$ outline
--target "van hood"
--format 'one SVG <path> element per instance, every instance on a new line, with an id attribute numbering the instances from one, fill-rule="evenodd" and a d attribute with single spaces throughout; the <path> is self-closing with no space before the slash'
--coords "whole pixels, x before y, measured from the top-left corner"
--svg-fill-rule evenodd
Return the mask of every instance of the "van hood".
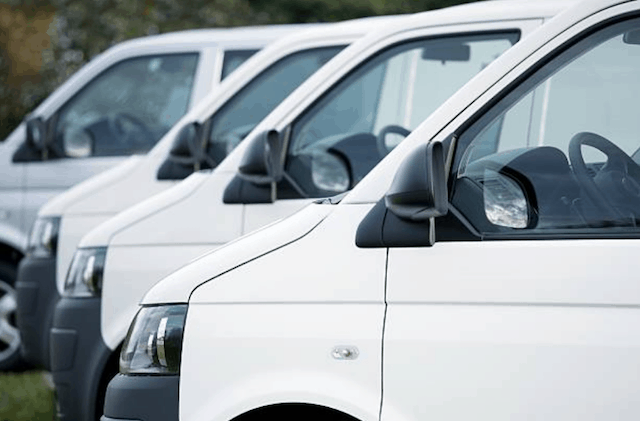
<path id="1" fill-rule="evenodd" d="M 201 285 L 231 270 L 302 238 L 310 232 L 331 213 L 334 208 L 331 204 L 312 203 L 295 214 L 235 240 L 222 247 L 207 253 L 174 272 L 165 278 L 148 291 L 140 304 L 146 305 L 173 303 L 187 303 L 193 291 Z M 252 241 L 244 241 L 250 237 Z"/>
<path id="2" fill-rule="evenodd" d="M 96 227 L 90 231 L 83 237 L 78 246 L 82 248 L 87 247 L 99 247 L 108 246 L 111 240 L 114 235 L 139 221 L 172 205 L 183 200 L 196 190 L 211 174 L 208 170 L 191 174 L 188 178 L 166 190 L 136 204 L 119 213 Z"/>
<path id="3" fill-rule="evenodd" d="M 138 164 L 144 157 L 136 155 L 128 158 L 128 159 L 112 168 L 86 180 L 78 184 L 53 198 L 40 208 L 38 215 L 39 217 L 50 216 L 61 216 L 71 207 L 76 205 L 90 195 L 96 192 L 107 188 L 116 182 L 125 178 L 137 168 Z"/>

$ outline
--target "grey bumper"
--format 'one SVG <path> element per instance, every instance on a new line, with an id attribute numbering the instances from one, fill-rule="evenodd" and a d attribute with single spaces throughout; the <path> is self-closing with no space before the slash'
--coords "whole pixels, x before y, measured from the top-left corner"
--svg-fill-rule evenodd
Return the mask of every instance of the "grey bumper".
<path id="1" fill-rule="evenodd" d="M 58 417 L 60 421 L 95 421 L 102 412 L 103 394 L 107 383 L 117 371 L 117 364 L 114 351 L 108 348 L 102 339 L 100 327 L 101 298 L 68 298 L 61 298 L 56 307 L 51 335 L 51 367 L 58 400 Z"/>
<path id="2" fill-rule="evenodd" d="M 21 354 L 24 359 L 35 366 L 50 369 L 49 338 L 49 332 L 52 324 L 55 307 L 60 298 L 56 283 L 56 257 L 41 258 L 26 256 L 19 265 L 16 284 L 17 306 L 17 323 L 21 337 Z"/>
<path id="3" fill-rule="evenodd" d="M 102 420 L 107 421 L 117 420 L 164 421 L 178 421 L 179 415 L 179 376 L 129 376 L 117 374 L 108 385 Z"/>

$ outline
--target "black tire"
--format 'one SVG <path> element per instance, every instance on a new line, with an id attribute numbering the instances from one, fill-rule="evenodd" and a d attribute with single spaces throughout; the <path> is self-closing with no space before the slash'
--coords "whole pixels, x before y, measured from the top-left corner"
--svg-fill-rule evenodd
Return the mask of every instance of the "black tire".
<path id="1" fill-rule="evenodd" d="M 6 262 L 0 261 L 0 371 L 18 371 L 26 369 L 26 365 L 21 357 L 20 350 L 20 337 L 16 322 L 16 295 L 14 286 L 16 279 L 16 267 Z"/>

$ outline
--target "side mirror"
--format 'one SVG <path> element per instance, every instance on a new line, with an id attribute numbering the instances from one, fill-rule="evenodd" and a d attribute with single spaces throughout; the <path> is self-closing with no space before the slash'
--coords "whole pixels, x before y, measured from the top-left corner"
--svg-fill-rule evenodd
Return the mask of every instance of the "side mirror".
<path id="1" fill-rule="evenodd" d="M 35 118 L 27 119 L 25 123 L 25 140 L 18 148 L 15 152 L 12 158 L 12 162 L 36 162 L 65 156 L 63 152 L 56 147 L 55 142 L 51 142 L 47 138 L 47 124 L 40 116 Z"/>
<path id="2" fill-rule="evenodd" d="M 44 120 L 40 117 L 29 119 L 26 124 L 26 140 L 28 144 L 32 146 L 41 151 L 46 150 L 46 128 Z"/>
<path id="3" fill-rule="evenodd" d="M 411 131 L 399 125 L 387 125 L 381 129 L 377 137 L 377 145 L 380 156 L 384 157 L 407 137 L 410 135 Z"/>
<path id="4" fill-rule="evenodd" d="M 201 138 L 202 126 L 195 121 L 184 126 L 176 135 L 168 156 L 159 169 L 157 175 L 158 180 L 180 180 L 185 178 L 194 172 L 203 168 L 203 164 L 207 165 L 209 160 L 206 154 L 205 149 L 201 142 Z"/>
<path id="5" fill-rule="evenodd" d="M 314 184 L 319 189 L 336 194 L 343 193 L 347 191 L 353 184 L 346 158 L 340 154 L 330 150 L 326 151 L 319 151 L 311 155 L 311 177 Z"/>
<path id="6" fill-rule="evenodd" d="M 258 135 L 249 145 L 239 166 L 239 176 L 245 180 L 258 185 L 262 185 L 269 184 L 280 181 L 282 174 L 281 156 L 282 150 L 279 133 L 275 130 L 269 130 Z"/>
<path id="7" fill-rule="evenodd" d="M 90 156 L 94 151 L 95 141 L 90 131 L 83 129 L 77 129 L 64 134 L 63 139 L 63 144 L 64 150 L 67 156 L 75 158 L 82 158 Z"/>
<path id="8" fill-rule="evenodd" d="M 195 122 L 185 125 L 180 131 L 179 131 L 169 152 L 170 157 L 174 158 L 178 161 L 183 160 L 185 164 L 193 164 L 195 171 L 199 170 L 200 161 L 199 159 L 202 154 L 202 147 L 199 143 L 199 124 Z"/>
<path id="9" fill-rule="evenodd" d="M 436 217 L 446 215 L 448 211 L 448 197 L 446 180 L 444 148 L 441 142 L 431 142 L 415 149 L 404 161 L 399 168 L 391 186 L 385 197 L 386 207 L 394 214 L 400 218 L 415 221 L 424 221 Z"/>

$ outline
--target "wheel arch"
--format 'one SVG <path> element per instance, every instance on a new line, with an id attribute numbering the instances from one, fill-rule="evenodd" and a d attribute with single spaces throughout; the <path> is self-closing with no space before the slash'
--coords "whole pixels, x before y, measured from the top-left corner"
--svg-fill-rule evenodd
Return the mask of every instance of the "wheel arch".
<path id="1" fill-rule="evenodd" d="M 232 421 L 261 421 L 269 419 L 276 419 L 285 421 L 289 420 L 326 421 L 361 421 L 353 416 L 342 411 L 325 406 L 307 403 L 277 403 L 256 408 L 248 411 L 233 418 Z"/>
<path id="2" fill-rule="evenodd" d="M 195 402 L 192 398 L 203 398 L 190 395 L 184 386 L 187 381 L 181 374 L 180 397 L 180 417 L 201 421 L 253 421 L 266 414 L 276 414 L 285 413 L 292 416 L 296 413 L 332 415 L 328 420 L 351 421 L 379 421 L 380 394 L 361 387 L 345 378 L 328 378 L 322 375 L 314 376 L 310 372 L 308 377 L 299 372 L 293 377 L 286 375 L 278 375 L 272 372 L 262 376 L 258 375 L 249 381 L 239 382 L 210 394 L 205 390 L 211 390 L 210 386 L 205 387 L 201 380 L 197 383 L 209 398 Z"/>
<path id="3" fill-rule="evenodd" d="M 24 256 L 24 250 L 20 248 L 17 244 L 8 241 L 4 238 L 0 238 L 0 260 L 11 264 L 17 266 L 19 262 Z"/>
<path id="4" fill-rule="evenodd" d="M 100 419 L 103 414 L 104 401 L 107 387 L 112 378 L 119 372 L 119 358 L 122 346 L 121 342 L 108 356 L 105 360 L 101 368 L 98 383 L 96 384 L 95 403 L 95 407 L 96 419 Z"/>

